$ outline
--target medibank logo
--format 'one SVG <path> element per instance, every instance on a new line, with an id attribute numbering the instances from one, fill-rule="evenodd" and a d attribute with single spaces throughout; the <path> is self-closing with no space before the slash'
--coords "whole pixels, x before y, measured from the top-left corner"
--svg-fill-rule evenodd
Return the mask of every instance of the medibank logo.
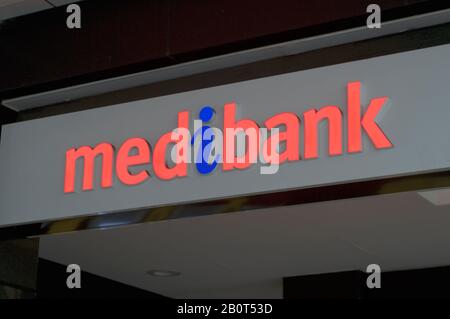
<path id="1" fill-rule="evenodd" d="M 328 105 L 308 110 L 301 115 L 289 112 L 279 113 L 259 123 L 251 119 L 238 119 L 236 113 L 236 102 L 229 102 L 224 105 L 223 129 L 212 127 L 216 110 L 210 106 L 202 106 L 198 120 L 194 119 L 193 134 L 189 129 L 189 111 L 178 112 L 178 127 L 163 135 L 158 139 L 153 148 L 144 137 L 131 137 L 116 149 L 111 143 L 106 142 L 93 146 L 83 146 L 69 149 L 66 153 L 64 192 L 69 193 L 76 191 L 77 161 L 82 161 L 83 167 L 81 189 L 85 191 L 94 189 L 95 163 L 97 157 L 101 158 L 100 183 L 102 188 L 113 187 L 114 173 L 120 182 L 126 185 L 137 185 L 153 177 L 165 180 L 188 176 L 188 165 L 193 164 L 198 173 L 207 175 L 220 168 L 225 171 L 246 169 L 261 161 L 261 174 L 274 174 L 280 164 L 306 159 L 315 159 L 319 157 L 319 124 L 323 121 L 327 122 L 328 156 L 334 156 L 363 151 L 362 142 L 363 133 L 367 135 L 375 149 L 392 148 L 392 144 L 375 120 L 387 101 L 388 97 L 379 97 L 372 99 L 366 108 L 361 105 L 361 82 L 352 82 L 347 84 L 347 108 L 343 109 L 336 105 Z M 347 125 L 345 138 L 343 127 Z M 346 151 L 343 146 L 346 137 Z M 300 140 L 304 148 L 300 150 Z"/>

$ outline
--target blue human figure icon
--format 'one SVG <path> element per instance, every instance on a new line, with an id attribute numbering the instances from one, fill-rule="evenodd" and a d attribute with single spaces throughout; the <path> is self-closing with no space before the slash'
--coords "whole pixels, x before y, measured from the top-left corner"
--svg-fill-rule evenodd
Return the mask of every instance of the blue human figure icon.
<path id="1" fill-rule="evenodd" d="M 199 118 L 202 122 L 202 127 L 195 132 L 193 136 L 191 141 L 191 145 L 194 145 L 197 138 L 201 138 L 201 144 L 196 159 L 196 167 L 199 173 L 204 174 L 208 174 L 212 172 L 216 167 L 218 163 L 219 155 L 218 155 L 209 164 L 208 160 L 211 154 L 212 147 L 215 136 L 210 126 L 206 125 L 203 125 L 203 123 L 207 123 L 211 121 L 215 114 L 215 110 L 210 106 L 204 106 L 200 111 Z"/>

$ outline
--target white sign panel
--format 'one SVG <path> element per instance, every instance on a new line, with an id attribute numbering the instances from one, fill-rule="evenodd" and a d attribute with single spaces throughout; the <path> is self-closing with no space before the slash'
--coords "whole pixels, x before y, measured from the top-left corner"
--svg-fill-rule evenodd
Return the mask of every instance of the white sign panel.
<path id="1" fill-rule="evenodd" d="M 430 48 L 204 89 L 7 125 L 3 127 L 0 148 L 0 225 L 4 226 L 105 213 L 285 190 L 450 169 L 450 44 Z M 212 154 L 213 161 L 194 163 L 198 151 L 192 150 L 193 163 L 178 164 L 171 161 L 174 149 L 172 130 L 186 127 L 191 135 L 184 145 L 190 145 L 204 130 L 195 126 L 194 120 L 214 129 L 215 140 L 223 143 Z M 247 145 L 259 145 L 253 162 L 248 165 L 226 160 L 226 145 L 239 142 L 239 138 L 226 140 L 226 128 L 256 128 L 256 142 Z M 276 172 L 260 169 L 269 166 L 271 160 L 260 156 L 268 137 L 276 137 L 271 128 L 278 128 L 279 147 L 274 150 L 281 162 Z M 200 144 L 201 151 L 215 143 L 205 139 Z M 237 145 L 232 145 L 227 153 L 239 152 Z M 249 134 L 244 141 L 253 141 Z"/>

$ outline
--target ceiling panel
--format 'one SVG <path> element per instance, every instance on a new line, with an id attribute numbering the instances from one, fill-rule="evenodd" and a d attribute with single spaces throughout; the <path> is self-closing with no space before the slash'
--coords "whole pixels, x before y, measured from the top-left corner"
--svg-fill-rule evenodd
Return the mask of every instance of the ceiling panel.
<path id="1" fill-rule="evenodd" d="M 28 14 L 35 12 L 45 10 L 53 7 L 50 4 L 43 0 L 6 0 L 4 1 L 0 1 L 0 20 L 5 20 L 11 18 Z"/>
<path id="2" fill-rule="evenodd" d="M 25 15 L 44 10 L 49 9 L 56 6 L 61 6 L 80 1 L 81 0 L 51 0 L 47 1 L 43 0 L 0 0 L 0 21 L 20 16 Z"/>
<path id="3" fill-rule="evenodd" d="M 80 0 L 51 0 L 47 1 L 49 2 L 55 6 L 61 6 L 66 5 L 77 2 L 82 1 Z"/>
<path id="4" fill-rule="evenodd" d="M 450 219 L 449 206 L 435 206 L 413 192 L 258 210 L 254 211 L 156 222 L 108 230 L 95 230 L 66 234 L 42 236 L 40 244 L 40 257 L 64 264 L 77 263 L 85 270 L 104 277 L 171 297 L 187 298 L 282 298 L 282 277 L 350 270 L 364 270 L 368 264 L 377 263 L 386 271 L 438 266 L 450 264 L 449 250 L 450 246 Z M 156 269 L 168 270 L 180 272 L 181 276 L 162 278 L 150 276 L 145 272 Z"/>

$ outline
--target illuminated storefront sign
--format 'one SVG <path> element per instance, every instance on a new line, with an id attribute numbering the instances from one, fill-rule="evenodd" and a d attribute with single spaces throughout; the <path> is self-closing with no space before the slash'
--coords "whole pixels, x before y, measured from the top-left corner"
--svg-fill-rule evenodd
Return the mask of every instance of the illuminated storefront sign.
<path id="1" fill-rule="evenodd" d="M 450 44 L 429 48 L 223 85 L 32 120 L 2 126 L 0 149 L 0 226 L 116 212 L 122 212 L 255 195 L 369 180 L 450 170 L 450 131 L 449 120 Z M 247 129 L 244 149 L 240 138 L 239 127 Z M 271 164 L 281 164 L 275 174 Z"/>
<path id="2" fill-rule="evenodd" d="M 283 152 L 276 151 L 278 156 L 266 158 L 269 164 L 281 164 L 287 161 L 297 161 L 301 158 L 308 160 L 319 157 L 319 123 L 326 120 L 328 127 L 328 156 L 343 155 L 343 116 L 347 116 L 347 153 L 362 152 L 362 135 L 364 131 L 376 149 L 391 148 L 392 144 L 378 125 L 375 120 L 388 99 L 387 97 L 379 97 L 371 100 L 366 110 L 362 111 L 360 94 L 361 90 L 361 82 L 353 82 L 347 84 L 347 107 L 346 112 L 336 105 L 325 106 L 318 109 L 310 109 L 304 112 L 301 119 L 296 113 L 286 112 L 277 114 L 264 121 L 264 126 L 269 129 L 276 127 L 284 127 L 283 132 L 277 134 L 279 145 L 272 147 L 273 134 L 261 142 L 260 125 L 251 119 L 236 119 L 236 103 L 228 103 L 224 105 L 224 113 L 222 141 L 220 149 L 215 156 L 222 159 L 222 169 L 226 171 L 236 169 L 245 169 L 257 161 L 254 155 L 260 153 L 259 144 L 264 150 L 278 149 L 285 148 Z M 134 173 L 130 172 L 131 166 L 152 164 L 154 174 L 163 181 L 188 175 L 187 164 L 191 162 L 191 157 L 186 156 L 182 159 L 168 164 L 167 153 L 172 143 L 179 153 L 188 154 L 192 139 L 189 133 L 189 111 L 178 112 L 178 131 L 185 130 L 186 134 L 179 134 L 175 140 L 171 131 L 160 137 L 151 153 L 151 146 L 145 138 L 135 137 L 127 139 L 115 153 L 115 147 L 110 143 L 104 142 L 94 147 L 84 146 L 67 150 L 66 161 L 64 191 L 68 193 L 75 192 L 76 160 L 82 159 L 84 168 L 82 190 L 93 190 L 95 156 L 101 156 L 102 161 L 101 176 L 101 188 L 113 187 L 113 171 L 124 185 L 137 185 L 147 180 L 150 176 L 149 170 L 145 167 Z M 194 154 L 195 160 L 200 153 L 200 159 L 196 161 L 198 173 L 209 173 L 217 167 L 218 161 L 208 162 L 204 152 L 205 147 L 204 142 L 215 143 L 219 138 L 213 139 L 214 133 L 210 134 L 204 128 L 210 126 L 202 126 L 199 138 L 203 144 Z M 239 131 L 245 132 L 246 142 L 242 161 L 238 161 L 235 150 L 235 139 Z M 211 121 L 215 110 L 208 106 L 202 109 L 201 118 L 204 122 Z M 304 138 L 303 157 L 300 156 L 299 139 L 302 134 Z M 301 122 L 304 126 L 301 134 Z M 257 148 L 252 153 L 251 148 Z M 134 150 L 135 154 L 129 155 Z"/>

